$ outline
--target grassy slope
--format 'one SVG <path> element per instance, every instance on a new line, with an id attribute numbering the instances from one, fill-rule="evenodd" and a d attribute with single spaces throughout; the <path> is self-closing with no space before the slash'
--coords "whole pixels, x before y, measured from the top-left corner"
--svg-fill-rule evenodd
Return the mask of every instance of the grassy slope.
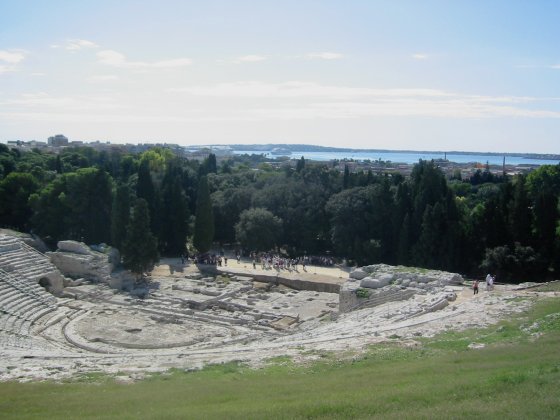
<path id="1" fill-rule="evenodd" d="M 555 299 L 540 304 L 520 319 L 511 320 L 488 329 L 444 334 L 412 348 L 388 345 L 374 348 L 365 356 L 353 361 L 338 361 L 326 353 L 323 361 L 306 366 L 296 366 L 281 358 L 265 369 L 253 370 L 233 364 L 214 366 L 195 373 L 173 372 L 130 385 L 117 384 L 110 378 L 102 376 L 66 383 L 0 383 L 0 418 L 260 418 L 499 418 L 558 418 L 560 414 L 560 299 Z M 486 349 L 468 350 L 467 345 L 474 341 L 487 344 Z"/>

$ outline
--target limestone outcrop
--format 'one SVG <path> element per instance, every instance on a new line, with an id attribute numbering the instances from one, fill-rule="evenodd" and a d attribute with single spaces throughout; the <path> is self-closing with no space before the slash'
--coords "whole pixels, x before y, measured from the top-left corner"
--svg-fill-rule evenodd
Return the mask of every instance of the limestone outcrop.
<path id="1" fill-rule="evenodd" d="M 464 279 L 459 274 L 435 270 L 429 270 L 411 267 L 393 266 L 382 264 L 377 264 L 354 269 L 349 275 L 348 281 L 342 285 L 339 295 L 339 312 L 347 312 L 367 306 L 375 306 L 388 302 L 408 299 L 416 294 L 434 293 L 442 291 L 448 286 L 461 285 Z M 444 303 L 440 303 L 434 307 L 443 307 Z M 453 293 L 449 294 L 449 299 L 454 299 Z"/>
<path id="2" fill-rule="evenodd" d="M 133 282 L 133 277 L 127 270 L 115 270 L 118 262 L 118 253 L 116 250 L 105 253 L 94 250 L 85 244 L 81 242 L 67 240 L 65 241 L 59 241 L 57 245 L 57 251 L 47 253 L 54 265 L 65 275 L 75 279 L 82 278 L 90 281 L 107 283 L 112 287 L 118 289 L 128 287 L 129 283 Z M 103 250 L 108 247 L 97 246 L 96 249 Z"/>

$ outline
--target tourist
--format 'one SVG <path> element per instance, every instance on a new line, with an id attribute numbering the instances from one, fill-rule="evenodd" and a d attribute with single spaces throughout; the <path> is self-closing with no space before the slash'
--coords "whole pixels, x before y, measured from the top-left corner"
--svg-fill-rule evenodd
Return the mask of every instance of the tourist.
<path id="1" fill-rule="evenodd" d="M 492 278 L 491 274 L 487 274 L 486 279 L 485 277 L 486 287 L 486 291 L 489 291 L 491 287 L 492 279 Z"/>
<path id="2" fill-rule="evenodd" d="M 474 280 L 473 285 L 473 293 L 474 295 L 478 294 L 479 286 L 479 282 L 478 280 Z"/>

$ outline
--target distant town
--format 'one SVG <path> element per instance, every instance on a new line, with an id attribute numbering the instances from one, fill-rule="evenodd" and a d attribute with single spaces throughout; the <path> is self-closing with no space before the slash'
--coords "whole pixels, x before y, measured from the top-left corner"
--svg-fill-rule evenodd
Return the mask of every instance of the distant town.
<path id="1" fill-rule="evenodd" d="M 257 165 L 264 162 L 274 167 L 295 166 L 301 156 L 292 154 L 299 152 L 331 152 L 343 154 L 378 153 L 389 153 L 440 154 L 442 158 L 434 159 L 443 172 L 449 177 L 469 179 L 479 171 L 488 171 L 496 175 L 512 175 L 529 172 L 541 165 L 532 163 L 510 164 L 505 162 L 505 157 L 514 157 L 547 161 L 553 164 L 560 160 L 560 154 L 510 153 L 450 151 L 449 152 L 437 151 L 338 148 L 303 144 L 275 144 L 183 145 L 169 143 L 112 143 L 108 141 L 91 141 L 71 140 L 63 134 L 55 134 L 45 141 L 35 140 L 8 140 L 6 145 L 24 151 L 37 150 L 47 152 L 56 153 L 69 148 L 90 147 L 98 151 L 118 151 L 128 153 L 140 153 L 155 147 L 170 149 L 177 155 L 187 159 L 203 160 L 213 153 L 219 161 L 231 159 L 243 152 L 250 155 L 256 155 L 261 158 L 252 160 Z M 370 171 L 378 173 L 398 173 L 405 176 L 410 174 L 414 164 L 380 159 L 361 159 L 358 155 L 351 158 L 331 159 L 330 165 L 343 171 L 347 168 L 351 172 Z M 447 154 L 460 155 L 471 155 L 504 156 L 504 162 L 499 165 L 486 162 L 454 162 L 447 159 Z"/>

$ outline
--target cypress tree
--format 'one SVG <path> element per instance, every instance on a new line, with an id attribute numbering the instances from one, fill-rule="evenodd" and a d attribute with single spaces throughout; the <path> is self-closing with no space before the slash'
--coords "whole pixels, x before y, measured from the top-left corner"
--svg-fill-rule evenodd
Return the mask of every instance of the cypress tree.
<path id="1" fill-rule="evenodd" d="M 154 233 L 158 231 L 157 226 L 158 226 L 156 214 L 157 204 L 156 193 L 150 171 L 148 160 L 143 160 L 138 169 L 138 177 L 136 191 L 136 196 L 145 200 L 148 206 L 149 214 L 151 222 L 150 223 L 151 229 Z"/>
<path id="2" fill-rule="evenodd" d="M 207 173 L 217 173 L 217 164 L 216 155 L 212 153 L 210 153 L 207 159 Z"/>
<path id="3" fill-rule="evenodd" d="M 193 243 L 196 248 L 200 253 L 204 253 L 210 250 L 213 241 L 215 230 L 212 206 L 207 178 L 206 176 L 200 176 L 197 197 L 195 218 L 195 225 Z"/>
<path id="4" fill-rule="evenodd" d="M 114 199 L 112 212 L 111 225 L 111 231 L 112 245 L 120 251 L 126 236 L 126 232 L 130 217 L 130 191 L 128 185 L 120 185 L 117 189 Z"/>
<path id="5" fill-rule="evenodd" d="M 122 253 L 123 263 L 125 267 L 137 275 L 137 278 L 141 278 L 144 272 L 149 271 L 159 259 L 157 248 L 157 240 L 150 230 L 150 220 L 148 206 L 144 199 L 138 199 L 135 204 L 132 213 L 127 229 L 127 235 L 123 245 Z"/>
<path id="6" fill-rule="evenodd" d="M 170 168 L 167 172 L 162 184 L 162 198 L 163 204 L 161 213 L 162 215 L 162 225 L 160 239 L 160 244 L 162 251 L 169 255 L 179 255 L 184 251 L 188 228 L 188 205 L 185 193 L 182 186 L 181 177 L 181 171 L 178 169 Z"/>
<path id="7" fill-rule="evenodd" d="M 347 189 L 350 188 L 351 184 L 350 174 L 348 165 L 345 165 L 344 169 L 343 180 L 343 189 Z"/>
<path id="8" fill-rule="evenodd" d="M 303 156 L 302 155 L 300 159 L 297 163 L 296 168 L 296 172 L 301 172 L 305 167 L 305 160 Z"/>

